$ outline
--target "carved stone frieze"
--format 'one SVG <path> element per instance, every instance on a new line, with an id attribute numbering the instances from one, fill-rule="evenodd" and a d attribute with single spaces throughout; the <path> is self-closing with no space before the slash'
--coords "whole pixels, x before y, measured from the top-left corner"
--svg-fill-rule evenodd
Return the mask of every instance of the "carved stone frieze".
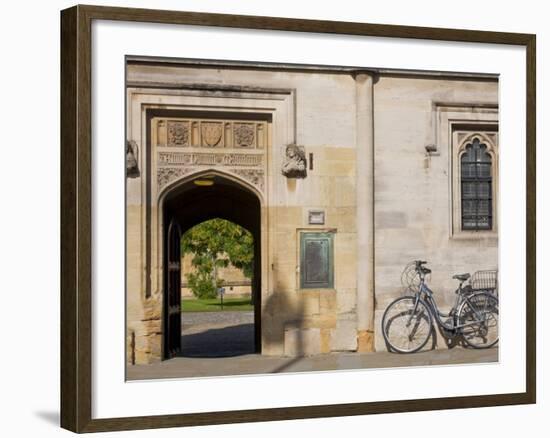
<path id="1" fill-rule="evenodd" d="M 236 169 L 232 171 L 246 180 L 256 187 L 261 191 L 265 190 L 264 189 L 264 171 L 259 169 Z"/>
<path id="2" fill-rule="evenodd" d="M 156 164 L 155 162 L 158 194 L 170 184 L 183 178 L 206 169 L 222 169 L 249 182 L 260 191 L 264 191 L 265 183 L 266 148 L 269 144 L 269 122 L 265 120 L 250 120 L 202 118 L 160 118 L 155 120 L 156 126 Z M 188 149 L 178 149 L 184 147 Z"/>
<path id="3" fill-rule="evenodd" d="M 174 181 L 182 177 L 191 172 L 192 168 L 176 167 L 162 167 L 157 169 L 157 177 L 158 191 L 162 190 L 165 186 Z"/>
<path id="4" fill-rule="evenodd" d="M 255 124 L 251 123 L 235 123 L 233 128 L 234 136 L 234 145 L 237 147 L 246 148 L 250 148 L 254 146 L 255 142 Z"/>
<path id="5" fill-rule="evenodd" d="M 167 124 L 167 142 L 168 146 L 174 147 L 181 146 L 189 146 L 190 142 L 190 123 L 187 121 L 178 121 L 170 120 Z"/>
<path id="6" fill-rule="evenodd" d="M 220 146 L 223 147 L 223 143 L 221 143 L 223 131 L 223 124 L 220 122 L 202 122 L 201 125 L 203 146 L 212 147 Z"/>
<path id="7" fill-rule="evenodd" d="M 210 148 L 214 149 L 225 148 L 252 149 L 264 149 L 268 143 L 268 121 L 262 120 L 253 121 L 247 120 L 221 119 L 207 118 L 208 119 L 194 118 L 168 119 L 161 118 L 156 120 L 157 132 L 156 139 L 158 147 L 179 147 Z"/>
<path id="8" fill-rule="evenodd" d="M 206 153 L 158 152 L 158 163 L 161 165 L 185 165 L 208 166 L 213 166 L 217 165 L 224 166 L 261 166 L 263 163 L 263 155 L 257 154 L 220 153 Z"/>
<path id="9" fill-rule="evenodd" d="M 191 173 L 198 169 L 190 167 L 189 168 L 183 167 L 160 167 L 157 171 L 157 178 L 158 190 L 159 192 L 167 185 Z M 262 191 L 264 190 L 264 171 L 261 169 L 228 169 L 228 171 L 241 177 Z"/>

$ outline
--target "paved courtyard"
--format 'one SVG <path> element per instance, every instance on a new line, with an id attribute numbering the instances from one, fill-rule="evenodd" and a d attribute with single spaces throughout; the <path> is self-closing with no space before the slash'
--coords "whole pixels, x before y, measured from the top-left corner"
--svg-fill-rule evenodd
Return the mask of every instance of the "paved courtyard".
<path id="1" fill-rule="evenodd" d="M 346 352 L 325 354 L 307 357 L 265 356 L 254 354 L 254 335 L 253 312 L 226 312 L 183 313 L 182 317 L 182 354 L 178 357 L 165 361 L 148 365 L 132 365 L 127 367 L 127 380 L 133 380 L 236 375 L 356 369 L 475 363 L 488 363 L 498 361 L 498 349 L 481 350 L 465 349 L 459 347 L 429 351 L 406 355 L 385 352 L 367 353 L 354 353 Z"/>
<path id="2" fill-rule="evenodd" d="M 188 357 L 221 357 L 236 356 L 254 353 L 254 311 L 222 311 L 220 312 L 182 312 L 182 351 L 181 356 Z"/>

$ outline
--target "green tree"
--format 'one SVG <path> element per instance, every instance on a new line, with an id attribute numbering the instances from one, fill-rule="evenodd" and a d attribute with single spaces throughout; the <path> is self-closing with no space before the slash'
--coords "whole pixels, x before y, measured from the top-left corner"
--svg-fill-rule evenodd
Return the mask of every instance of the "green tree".
<path id="1" fill-rule="evenodd" d="M 238 225 L 222 219 L 217 218 L 200 223 L 189 230 L 182 236 L 181 245 L 181 254 L 193 254 L 192 264 L 196 271 L 186 274 L 189 286 L 195 296 L 199 298 L 214 298 L 219 287 L 223 284 L 223 280 L 217 278 L 217 270 L 221 267 L 226 267 L 230 264 L 241 270 L 247 278 L 252 278 L 254 258 L 253 239 L 251 233 Z"/>
<path id="2" fill-rule="evenodd" d="M 213 260 L 210 254 L 205 255 L 194 255 L 192 262 L 196 272 L 187 273 L 186 275 L 190 289 L 191 289 L 196 297 L 201 298 L 215 298 L 217 293 L 217 288 L 221 287 L 223 283 L 223 280 L 217 279 L 215 274 L 217 266 L 223 266 L 225 260 Z"/>

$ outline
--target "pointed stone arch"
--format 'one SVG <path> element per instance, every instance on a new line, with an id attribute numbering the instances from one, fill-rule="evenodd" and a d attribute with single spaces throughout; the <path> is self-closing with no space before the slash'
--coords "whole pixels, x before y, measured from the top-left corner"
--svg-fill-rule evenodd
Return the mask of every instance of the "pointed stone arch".
<path id="1" fill-rule="evenodd" d="M 266 239 L 262 224 L 265 220 L 263 211 L 264 199 L 261 191 L 247 179 L 224 170 L 209 168 L 191 172 L 167 185 L 159 195 L 158 203 L 159 225 L 158 235 L 159 253 L 163 257 L 158 261 L 164 286 L 162 296 L 165 303 L 170 297 L 171 292 L 167 286 L 170 273 L 170 263 L 168 251 L 170 235 L 167 231 L 176 223 L 183 232 L 207 220 L 217 218 L 228 220 L 248 230 L 254 237 L 254 258 L 255 262 L 252 289 L 254 308 L 254 351 L 261 352 L 261 305 L 263 284 L 262 280 L 267 278 L 263 261 L 267 258 L 262 241 Z M 173 339 L 176 335 L 168 330 L 175 325 L 169 325 L 166 313 L 163 317 L 163 346 L 168 345 L 166 339 Z M 211 186 L 197 186 L 194 181 L 212 181 Z M 163 351 L 163 358 L 170 358 L 170 351 Z M 163 309 L 169 308 L 164 304 Z"/>
<path id="2" fill-rule="evenodd" d="M 487 151 L 491 156 L 492 160 L 496 159 L 497 153 L 497 149 L 496 145 L 495 140 L 485 133 L 479 132 L 474 131 L 461 139 L 457 149 L 458 160 L 462 155 L 465 151 L 467 146 L 473 142 L 477 137 L 480 141 L 480 143 L 486 145 Z"/>
<path id="3" fill-rule="evenodd" d="M 188 183 L 200 178 L 221 178 L 226 179 L 240 185 L 244 188 L 257 196 L 263 206 L 265 203 L 265 195 L 264 188 L 265 184 L 263 172 L 254 173 L 248 169 L 249 173 L 236 170 L 226 170 L 213 167 L 196 169 L 190 168 L 184 168 L 185 171 L 177 174 L 159 190 L 158 199 L 159 206 L 162 206 L 163 201 L 169 193 Z M 257 180 L 251 176 L 256 175 Z"/>

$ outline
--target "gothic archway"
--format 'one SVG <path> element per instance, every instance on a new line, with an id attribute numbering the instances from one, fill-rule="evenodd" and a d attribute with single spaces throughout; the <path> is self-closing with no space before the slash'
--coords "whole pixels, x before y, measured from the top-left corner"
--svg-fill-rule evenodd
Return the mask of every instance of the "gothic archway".
<path id="1" fill-rule="evenodd" d="M 254 270 L 251 287 L 254 310 L 254 351 L 261 353 L 261 287 L 262 283 L 261 242 L 261 201 L 259 195 L 244 183 L 231 176 L 212 171 L 195 174 L 171 186 L 162 196 L 162 211 L 164 259 L 163 326 L 163 360 L 172 357 L 180 350 L 173 339 L 180 339 L 181 326 L 170 322 L 174 318 L 173 311 L 174 282 L 170 280 L 172 272 L 171 267 L 176 267 L 173 259 L 173 229 L 177 225 L 182 234 L 194 226 L 207 220 L 217 218 L 228 220 L 250 231 L 254 241 Z"/>

